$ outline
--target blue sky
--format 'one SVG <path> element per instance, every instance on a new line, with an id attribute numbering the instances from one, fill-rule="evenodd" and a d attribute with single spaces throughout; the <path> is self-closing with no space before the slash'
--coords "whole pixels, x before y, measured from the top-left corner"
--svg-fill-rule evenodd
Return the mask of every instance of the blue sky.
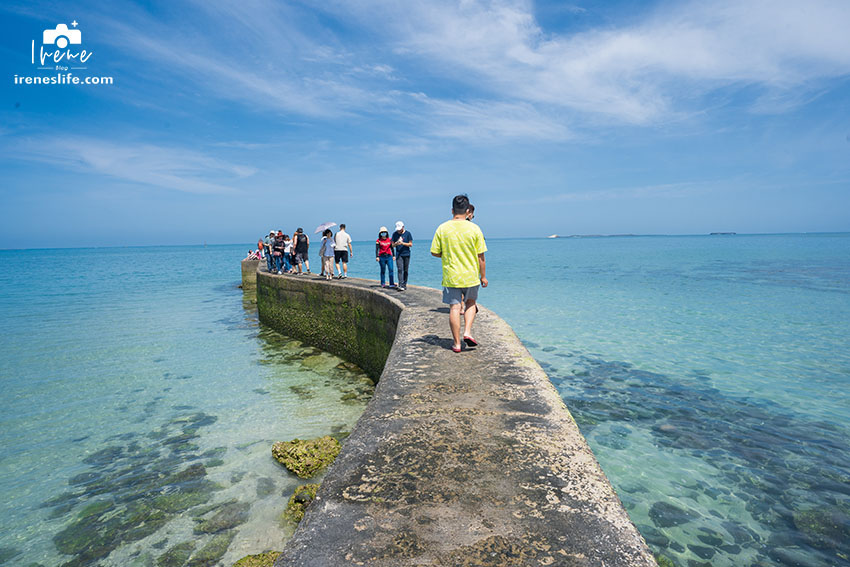
<path id="1" fill-rule="evenodd" d="M 312 228 L 324 221 L 346 222 L 355 239 L 372 239 L 379 226 L 402 218 L 414 234 L 426 239 L 447 215 L 452 195 L 466 191 L 477 208 L 477 219 L 489 237 L 567 234 L 850 231 L 850 1 L 538 2 L 518 0 L 377 2 L 373 0 L 117 2 L 4 2 L 0 10 L 3 89 L 0 107 L 0 248 L 251 242 L 271 228 Z M 51 75 L 31 63 L 31 45 L 40 50 L 43 30 L 78 21 L 83 47 L 92 54 L 80 76 L 112 76 L 113 85 L 17 85 L 13 76 Z"/>

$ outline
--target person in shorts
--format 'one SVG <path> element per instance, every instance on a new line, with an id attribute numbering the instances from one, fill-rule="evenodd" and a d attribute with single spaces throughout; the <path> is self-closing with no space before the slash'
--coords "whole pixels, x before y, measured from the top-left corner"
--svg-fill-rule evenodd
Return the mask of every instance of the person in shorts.
<path id="1" fill-rule="evenodd" d="M 346 231 L 346 224 L 340 224 L 338 233 L 334 237 L 334 256 L 336 268 L 338 272 L 338 278 L 342 279 L 348 277 L 347 269 L 347 265 L 349 261 L 349 256 L 353 256 L 353 250 L 351 244 L 351 237 Z"/>
<path id="2" fill-rule="evenodd" d="M 309 237 L 303 232 L 303 228 L 298 227 L 294 235 L 292 247 L 293 247 L 295 255 L 295 260 L 297 264 L 297 272 L 299 275 L 303 273 L 311 274 L 310 270 L 308 257 L 309 247 Z M 306 272 L 302 269 L 306 267 Z"/>
<path id="3" fill-rule="evenodd" d="M 326 229 L 323 233 L 323 237 L 320 248 L 320 254 L 322 262 L 322 272 L 326 280 L 333 280 L 334 270 L 333 264 L 334 266 L 335 251 L 334 247 L 335 243 L 331 229 Z"/>
<path id="4" fill-rule="evenodd" d="M 441 258 L 442 268 L 443 302 L 450 306 L 449 321 L 453 340 L 452 351 L 461 352 L 461 338 L 467 346 L 477 346 L 478 342 L 472 336 L 472 326 L 477 313 L 476 304 L 479 287 L 487 287 L 485 253 L 487 249 L 483 234 L 476 224 L 468 220 L 469 198 L 465 195 L 457 195 L 452 202 L 452 219 L 441 224 L 436 230 L 431 246 L 431 255 Z M 465 302 L 464 330 L 461 336 L 460 321 L 461 301 Z"/>

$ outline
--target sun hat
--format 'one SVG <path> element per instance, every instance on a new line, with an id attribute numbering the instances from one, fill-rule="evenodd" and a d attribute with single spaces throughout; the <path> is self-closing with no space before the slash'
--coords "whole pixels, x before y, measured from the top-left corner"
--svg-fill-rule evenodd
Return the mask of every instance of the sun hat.
<path id="1" fill-rule="evenodd" d="M 400 221 L 400 220 L 396 222 L 395 227 L 397 231 L 402 229 L 404 226 L 404 225 L 403 221 Z"/>
<path id="2" fill-rule="evenodd" d="M 388 232 L 388 230 L 386 226 L 381 226 L 379 230 L 379 235 L 382 232 Z"/>
<path id="3" fill-rule="evenodd" d="M 270 235 L 275 234 L 275 231 L 273 230 L 272 229 L 269 233 Z"/>

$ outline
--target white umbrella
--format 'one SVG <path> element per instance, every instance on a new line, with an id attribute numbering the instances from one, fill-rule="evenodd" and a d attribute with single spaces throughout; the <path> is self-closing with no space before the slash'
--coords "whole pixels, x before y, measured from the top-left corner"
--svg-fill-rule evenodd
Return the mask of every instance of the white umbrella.
<path id="1" fill-rule="evenodd" d="M 319 233 L 331 227 L 336 226 L 336 222 L 327 222 L 321 224 L 316 228 L 315 233 Z"/>

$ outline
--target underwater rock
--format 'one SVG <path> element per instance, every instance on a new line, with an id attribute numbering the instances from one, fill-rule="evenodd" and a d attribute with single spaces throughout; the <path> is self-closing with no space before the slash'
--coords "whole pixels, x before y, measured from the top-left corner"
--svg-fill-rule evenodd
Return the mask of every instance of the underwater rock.
<path id="1" fill-rule="evenodd" d="M 308 400 L 313 399 L 315 395 L 311 388 L 307 386 L 301 385 L 292 385 L 288 388 L 303 400 Z"/>
<path id="2" fill-rule="evenodd" d="M 281 552 L 275 551 L 271 551 L 255 555 L 251 555 L 244 557 L 236 562 L 232 567 L 273 567 L 274 562 Z"/>
<path id="3" fill-rule="evenodd" d="M 697 534 L 697 538 L 704 544 L 713 547 L 720 547 L 723 543 L 723 539 L 719 533 L 715 532 L 703 528 L 700 530 L 704 533 Z"/>
<path id="4" fill-rule="evenodd" d="M 287 505 L 286 509 L 283 514 L 283 518 L 289 521 L 297 524 L 302 520 L 308 506 L 315 498 L 316 492 L 319 486 L 318 484 L 307 484 L 296 488 Z"/>
<path id="5" fill-rule="evenodd" d="M 309 440 L 303 440 L 295 439 L 289 442 L 276 442 L 272 448 L 272 454 L 274 458 L 292 472 L 301 478 L 310 478 L 333 462 L 339 453 L 341 448 L 340 442 L 330 436 L 325 436 L 320 438 Z"/>
<path id="6" fill-rule="evenodd" d="M 656 528 L 648 525 L 638 525 L 638 530 L 648 544 L 661 548 L 667 548 L 671 540 Z"/>
<path id="7" fill-rule="evenodd" d="M 84 485 L 88 484 L 101 479 L 102 475 L 96 472 L 87 472 L 76 475 L 67 481 L 70 486 Z"/>
<path id="8" fill-rule="evenodd" d="M 662 554 L 655 555 L 655 559 L 659 567 L 675 567 L 675 563 L 668 557 Z"/>
<path id="9" fill-rule="evenodd" d="M 812 509 L 793 512 L 793 518 L 794 524 L 805 537 L 809 544 L 816 548 L 828 550 L 837 548 L 840 542 L 850 541 L 850 517 L 837 511 Z"/>
<path id="10" fill-rule="evenodd" d="M 360 367 L 355 364 L 351 362 L 343 361 L 336 366 L 337 369 L 343 369 L 353 373 L 361 374 L 364 372 Z"/>
<path id="11" fill-rule="evenodd" d="M 159 510 L 170 513 L 178 513 L 208 502 L 211 497 L 211 491 L 197 490 L 189 490 L 187 491 L 179 490 L 159 495 L 152 501 L 152 505 Z"/>
<path id="12" fill-rule="evenodd" d="M 156 563 L 157 567 L 183 567 L 191 555 L 195 548 L 195 542 L 191 541 L 186 541 L 170 548 L 164 553 L 158 557 Z"/>
<path id="13" fill-rule="evenodd" d="M 272 478 L 265 477 L 257 479 L 256 494 L 258 498 L 262 498 L 271 494 L 275 492 L 275 484 Z"/>
<path id="14" fill-rule="evenodd" d="M 235 531 L 228 531 L 214 536 L 206 545 L 193 555 L 186 565 L 189 567 L 212 567 L 223 557 L 235 536 Z"/>
<path id="15" fill-rule="evenodd" d="M 216 533 L 233 528 L 247 521 L 250 507 L 250 503 L 234 502 L 223 506 L 216 511 L 210 518 L 198 520 L 198 524 L 193 531 L 198 534 L 203 533 Z"/>
<path id="16" fill-rule="evenodd" d="M 196 463 L 170 476 L 164 484 L 177 484 L 199 479 L 206 476 L 206 472 L 204 464 L 200 463 Z"/>
<path id="17" fill-rule="evenodd" d="M 690 544 L 687 548 L 695 554 L 702 559 L 710 559 L 714 556 L 716 552 L 713 548 L 702 546 Z"/>
<path id="18" fill-rule="evenodd" d="M 664 528 L 680 525 L 691 521 L 699 517 L 696 513 L 682 509 L 672 504 L 665 502 L 657 501 L 650 507 L 649 515 L 656 526 Z"/>
<path id="19" fill-rule="evenodd" d="M 20 550 L 14 548 L 8 547 L 0 547 L 0 564 L 4 564 L 9 560 L 15 557 L 21 553 Z"/>
<path id="20" fill-rule="evenodd" d="M 113 501 L 95 501 L 84 507 L 78 514 L 78 518 L 83 519 L 93 516 L 98 516 L 115 507 Z"/>
<path id="21" fill-rule="evenodd" d="M 302 359 L 301 363 L 304 367 L 315 370 L 328 365 L 329 359 L 328 357 L 321 354 L 317 354 L 309 356 Z"/>
<path id="22" fill-rule="evenodd" d="M 108 465 L 112 463 L 122 455 L 124 448 L 120 446 L 108 446 L 86 457 L 82 460 L 84 463 L 100 467 Z"/>

